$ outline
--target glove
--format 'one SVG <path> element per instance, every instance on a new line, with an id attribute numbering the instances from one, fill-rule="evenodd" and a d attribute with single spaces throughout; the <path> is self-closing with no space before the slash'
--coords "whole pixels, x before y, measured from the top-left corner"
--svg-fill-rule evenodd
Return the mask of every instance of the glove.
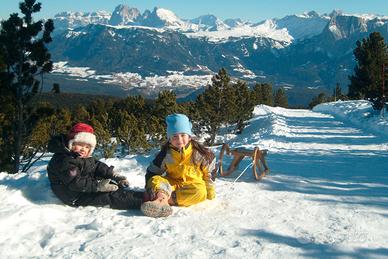
<path id="1" fill-rule="evenodd" d="M 115 181 L 119 186 L 120 187 L 127 187 L 129 186 L 129 182 L 126 177 L 121 175 L 114 172 L 112 177 L 111 179 Z"/>
<path id="2" fill-rule="evenodd" d="M 118 186 L 114 184 L 110 184 L 110 179 L 104 179 L 99 182 L 97 186 L 97 191 L 100 192 L 113 192 L 117 190 L 118 190 Z"/>
<path id="3" fill-rule="evenodd" d="M 207 199 L 211 200 L 215 198 L 216 194 L 215 192 L 215 188 L 214 185 L 206 185 L 207 195 Z"/>

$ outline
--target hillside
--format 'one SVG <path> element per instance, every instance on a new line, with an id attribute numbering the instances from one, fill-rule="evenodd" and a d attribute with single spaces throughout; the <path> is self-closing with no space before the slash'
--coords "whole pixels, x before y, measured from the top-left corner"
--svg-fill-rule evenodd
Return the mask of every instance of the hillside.
<path id="1" fill-rule="evenodd" d="M 339 102 L 316 107 L 317 111 L 299 110 L 257 106 L 249 125 L 241 136 L 229 136 L 228 143 L 235 147 L 252 148 L 256 146 L 269 151 L 267 159 L 272 172 L 260 182 L 256 182 L 249 169 L 238 181 L 234 180 L 249 164 L 249 160 L 243 160 L 237 172 L 227 178 L 218 178 L 216 182 L 217 198 L 185 209 L 176 207 L 172 216 L 158 219 L 143 217 L 139 211 L 117 211 L 106 208 L 85 207 L 76 209 L 62 205 L 50 190 L 46 172 L 48 155 L 27 174 L 10 175 L 0 172 L 0 224 L 0 252 L 3 258 L 35 257 L 82 258 L 286 258 L 385 258 L 388 254 L 388 216 L 388 179 L 387 170 L 388 148 L 388 119 L 371 116 L 371 106 L 363 102 Z M 135 155 L 119 158 L 102 160 L 130 178 L 131 188 L 143 189 L 145 170 L 156 150 L 145 156 Z M 340 116 L 351 112 L 351 120 Z M 217 155 L 220 147 L 213 147 Z"/>

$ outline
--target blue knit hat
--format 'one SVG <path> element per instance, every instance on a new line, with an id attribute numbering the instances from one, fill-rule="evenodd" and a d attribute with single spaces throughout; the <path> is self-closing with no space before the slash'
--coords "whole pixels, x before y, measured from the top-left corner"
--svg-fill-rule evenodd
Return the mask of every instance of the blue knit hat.
<path id="1" fill-rule="evenodd" d="M 191 136 L 193 135 L 192 130 L 192 125 L 189 119 L 186 115 L 182 114 L 171 114 L 166 117 L 167 129 L 167 137 L 169 138 L 178 133 L 183 133 L 187 134 Z"/>

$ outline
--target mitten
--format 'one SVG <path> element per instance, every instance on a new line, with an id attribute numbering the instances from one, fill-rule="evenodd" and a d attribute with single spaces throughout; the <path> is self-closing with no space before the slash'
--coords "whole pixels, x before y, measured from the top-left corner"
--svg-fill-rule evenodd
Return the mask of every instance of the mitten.
<path id="1" fill-rule="evenodd" d="M 99 182 L 97 186 L 97 191 L 100 192 L 113 192 L 117 190 L 118 190 L 118 186 L 114 184 L 110 184 L 110 179 L 104 179 Z"/>
<path id="2" fill-rule="evenodd" d="M 207 194 L 207 199 L 211 200 L 215 198 L 216 194 L 215 192 L 215 188 L 214 185 L 207 184 L 206 186 Z"/>
<path id="3" fill-rule="evenodd" d="M 129 186 L 129 182 L 126 177 L 114 172 L 112 177 L 112 181 L 113 180 L 121 187 L 127 187 Z"/>

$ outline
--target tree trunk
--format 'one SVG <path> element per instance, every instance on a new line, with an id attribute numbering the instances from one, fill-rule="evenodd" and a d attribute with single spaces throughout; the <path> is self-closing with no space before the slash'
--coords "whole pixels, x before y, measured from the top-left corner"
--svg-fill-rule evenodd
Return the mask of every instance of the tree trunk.
<path id="1" fill-rule="evenodd" d="M 15 134 L 14 138 L 15 136 L 14 151 L 15 149 L 14 158 L 13 171 L 10 173 L 16 174 L 14 173 L 18 173 L 20 166 L 21 147 L 22 143 L 23 118 L 23 105 L 21 96 L 22 92 L 22 87 L 20 83 L 19 83 L 17 87 L 17 94 L 16 99 L 17 97 L 16 103 L 17 101 L 16 110 L 16 116 Z"/>

